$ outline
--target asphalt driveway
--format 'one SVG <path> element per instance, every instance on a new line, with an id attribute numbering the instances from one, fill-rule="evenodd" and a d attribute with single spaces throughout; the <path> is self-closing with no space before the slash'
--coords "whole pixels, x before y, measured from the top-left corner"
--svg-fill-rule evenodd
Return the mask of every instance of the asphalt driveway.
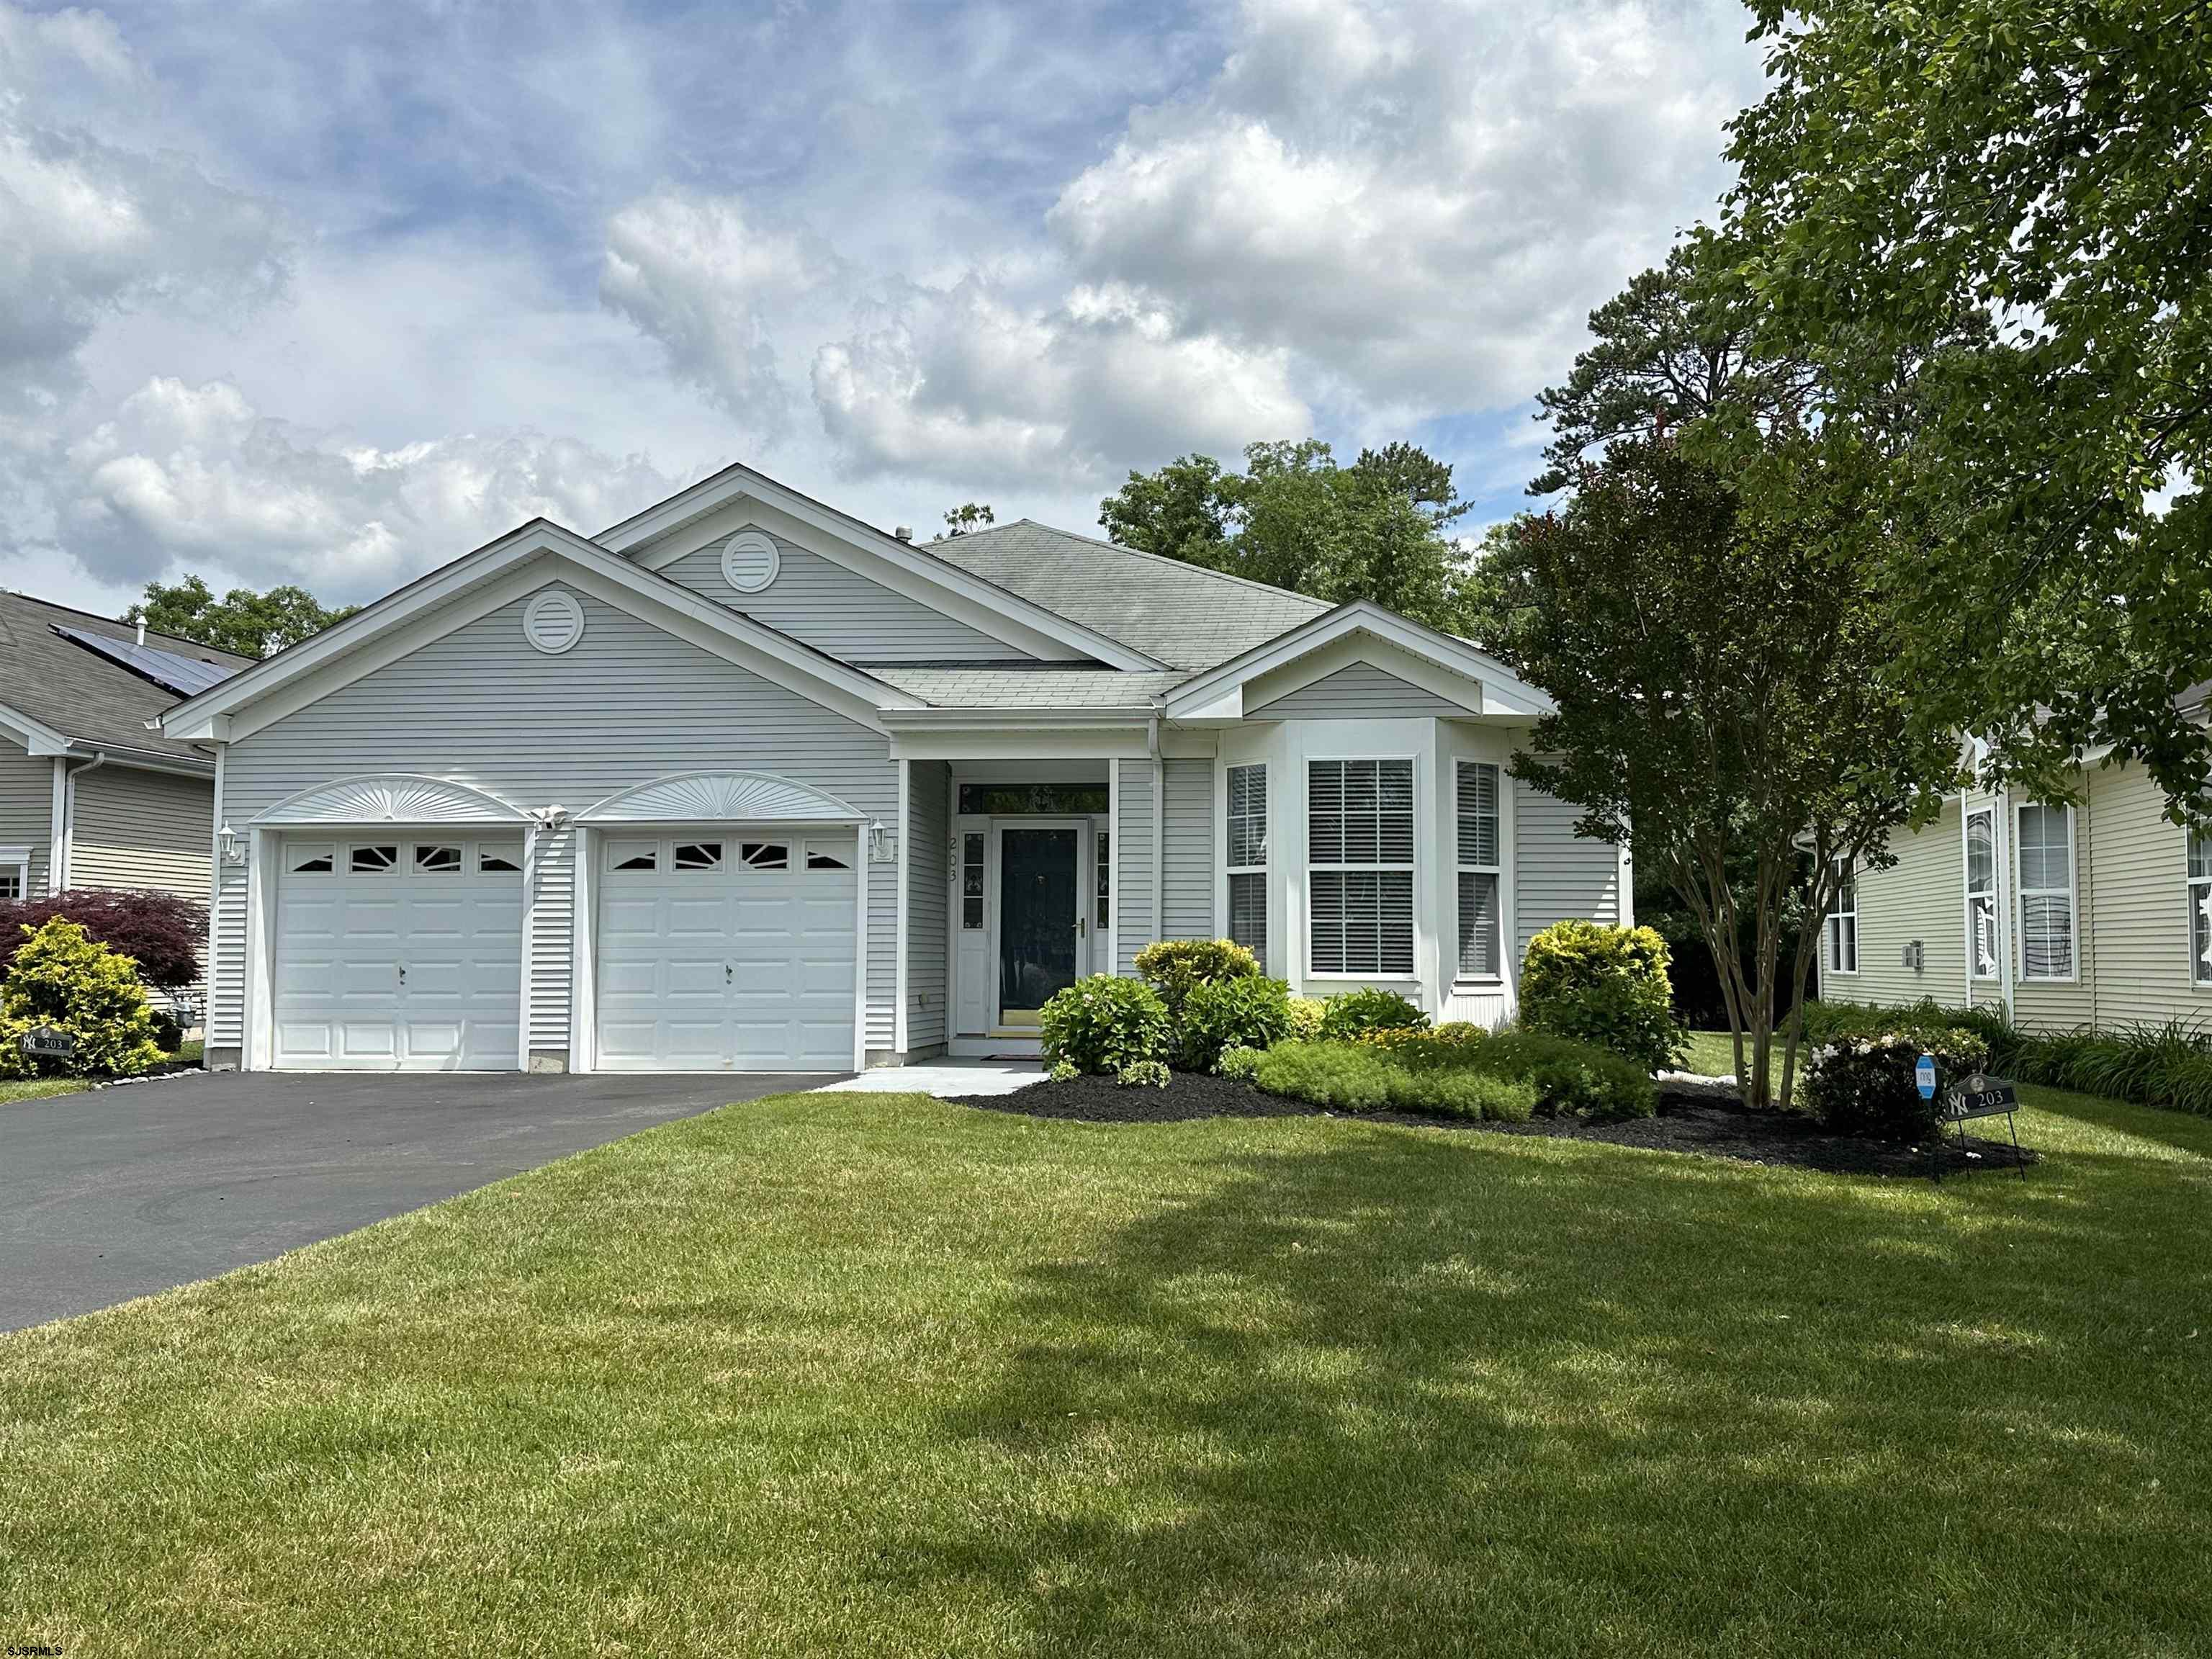
<path id="1" fill-rule="evenodd" d="M 68 1316 L 233 1269 L 431 1203 L 570 1153 L 724 1104 L 828 1082 L 823 1075 L 538 1076 L 512 1074 L 368 1076 L 230 1073 L 184 1077 L 0 1106 L 0 1331 Z"/>

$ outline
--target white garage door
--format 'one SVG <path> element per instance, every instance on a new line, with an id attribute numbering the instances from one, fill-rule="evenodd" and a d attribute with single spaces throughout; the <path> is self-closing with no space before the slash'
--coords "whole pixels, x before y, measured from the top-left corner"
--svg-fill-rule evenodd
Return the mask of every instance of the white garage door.
<path id="1" fill-rule="evenodd" d="M 278 1068 L 386 1070 L 514 1070 L 518 1065 L 523 891 L 520 838 L 415 838 L 386 835 L 332 840 L 286 839 L 278 879 L 274 979 L 274 1063 Z"/>
<path id="2" fill-rule="evenodd" d="M 856 949 L 856 838 L 854 833 L 805 835 L 734 829 L 659 836 L 609 836 L 600 864 L 597 977 L 598 1064 L 618 1071 L 847 1071 L 853 1065 Z"/>

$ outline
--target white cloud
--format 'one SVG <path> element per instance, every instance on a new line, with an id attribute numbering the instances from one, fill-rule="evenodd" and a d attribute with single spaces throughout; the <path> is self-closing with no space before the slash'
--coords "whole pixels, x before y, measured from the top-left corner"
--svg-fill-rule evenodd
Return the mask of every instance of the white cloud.
<path id="1" fill-rule="evenodd" d="M 789 393 L 779 374 L 774 336 L 783 307 L 839 276 L 838 263 L 827 248 L 808 235 L 761 227 L 737 198 L 663 191 L 623 207 L 609 222 L 599 283 L 601 301 L 664 345 L 672 373 L 698 386 L 748 429 L 764 437 L 780 434 L 788 424 Z"/>
<path id="2" fill-rule="evenodd" d="M 159 306 L 232 314 L 282 289 L 287 248 L 276 215 L 268 204 L 214 182 L 186 157 L 122 149 L 82 128 L 56 119 L 45 106 L 73 99 L 88 85 L 124 100 L 140 93 L 143 75 L 105 16 L 73 11 L 40 17 L 0 7 L 0 379 L 27 406 L 0 416 L 48 410 L 80 380 L 77 353 L 103 319 L 127 310 Z"/>
<path id="3" fill-rule="evenodd" d="M 62 539 L 94 579 L 110 586 L 134 586 L 180 567 L 211 568 L 255 586 L 295 580 L 335 601 L 370 599 L 537 515 L 589 532 L 672 492 L 678 485 L 636 454 L 617 459 L 581 443 L 529 430 L 455 434 L 389 449 L 339 443 L 258 413 L 234 384 L 155 378 L 125 400 L 115 415 L 69 449 L 64 474 L 54 485 Z"/>
<path id="4" fill-rule="evenodd" d="M 1704 213 L 1721 188 L 1721 125 L 1757 88 L 1758 67 L 1735 6 L 1697 0 L 1674 7 L 1632 0 L 1246 0 L 1236 47 L 1216 79 L 1194 96 L 1134 113 L 1111 154 L 1071 180 L 1047 216 L 1081 280 L 1127 284 L 1171 311 L 1182 331 L 1288 349 L 1363 400 L 1417 412 L 1500 406 L 1526 398 L 1570 361 L 1588 311 L 1664 253 L 1669 232 Z"/>
<path id="5" fill-rule="evenodd" d="M 1240 350 L 1214 337 L 1180 334 L 1164 311 L 1116 288 L 1079 288 L 1054 306 L 1025 307 L 973 273 L 949 289 L 914 289 L 885 308 L 877 325 L 819 349 L 813 366 L 814 397 L 844 471 L 857 475 L 902 471 L 932 477 L 994 477 L 1012 484 L 1072 484 L 1100 479 L 1191 447 L 1235 450 L 1254 434 L 1305 431 L 1310 412 L 1289 384 L 1287 355 L 1280 349 Z"/>

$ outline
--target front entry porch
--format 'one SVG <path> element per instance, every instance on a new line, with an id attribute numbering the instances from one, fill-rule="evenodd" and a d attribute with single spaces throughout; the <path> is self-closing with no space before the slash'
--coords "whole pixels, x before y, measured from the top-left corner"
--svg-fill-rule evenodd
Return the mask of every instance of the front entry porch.
<path id="1" fill-rule="evenodd" d="M 1040 1012 L 1052 995 L 1083 976 L 1112 969 L 1110 792 L 1107 777 L 1018 778 L 996 767 L 976 777 L 955 768 L 952 783 L 954 874 L 950 928 L 953 1055 L 1029 1057 L 1038 1054 Z"/>

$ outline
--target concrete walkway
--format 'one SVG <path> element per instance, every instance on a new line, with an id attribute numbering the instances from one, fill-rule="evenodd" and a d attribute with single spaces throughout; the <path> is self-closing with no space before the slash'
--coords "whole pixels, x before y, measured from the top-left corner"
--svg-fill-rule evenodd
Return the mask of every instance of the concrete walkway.
<path id="1" fill-rule="evenodd" d="M 945 1059 L 907 1066 L 879 1067 L 824 1086 L 820 1091 L 927 1093 L 941 1098 L 1006 1094 L 1044 1079 L 1042 1065 L 1034 1060 L 1012 1060 Z"/>

